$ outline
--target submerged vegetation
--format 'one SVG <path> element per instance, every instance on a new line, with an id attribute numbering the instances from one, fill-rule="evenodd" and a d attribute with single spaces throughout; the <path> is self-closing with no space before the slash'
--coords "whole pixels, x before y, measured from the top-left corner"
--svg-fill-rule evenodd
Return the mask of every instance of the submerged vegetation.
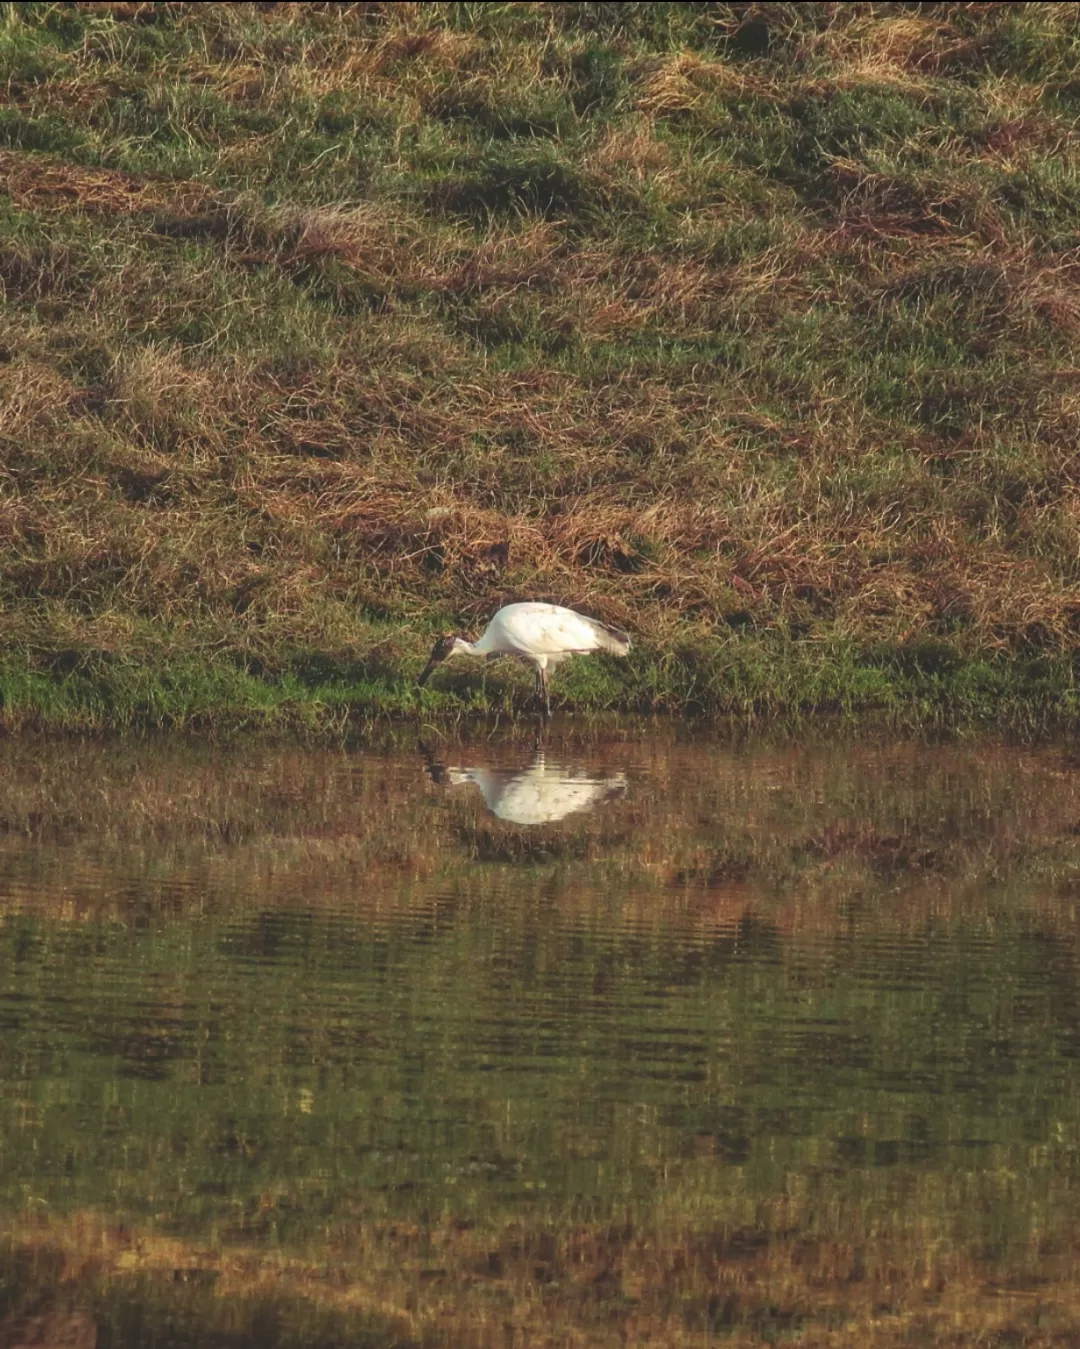
<path id="1" fill-rule="evenodd" d="M 880 708 L 906 719 L 1078 716 L 1074 661 L 1080 635 L 1080 137 L 1080 30 L 1071 4 L 4 4 L 0 20 L 0 693 L 7 725 L 326 720 L 417 707 L 410 680 L 437 630 L 475 627 L 507 599 L 544 598 L 584 609 L 635 634 L 630 661 L 584 665 L 555 684 L 567 706 L 758 713 Z M 439 683 L 422 706 L 505 707 L 527 684 L 500 666 Z"/>

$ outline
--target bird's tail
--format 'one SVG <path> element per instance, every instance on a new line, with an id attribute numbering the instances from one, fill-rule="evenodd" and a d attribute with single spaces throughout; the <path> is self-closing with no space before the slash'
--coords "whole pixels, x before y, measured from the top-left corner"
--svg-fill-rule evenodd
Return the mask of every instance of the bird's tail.
<path id="1" fill-rule="evenodd" d="M 626 655 L 631 647 L 630 636 L 618 629 L 592 620 L 594 630 L 599 647 L 618 655 Z"/>

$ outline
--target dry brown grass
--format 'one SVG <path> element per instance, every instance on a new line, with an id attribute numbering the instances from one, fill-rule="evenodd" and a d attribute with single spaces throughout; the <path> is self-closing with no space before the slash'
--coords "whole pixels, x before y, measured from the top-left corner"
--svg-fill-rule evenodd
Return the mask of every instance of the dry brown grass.
<path id="1" fill-rule="evenodd" d="M 209 187 L 195 182 L 180 183 L 156 180 L 115 170 L 82 167 L 54 159 L 30 158 L 16 151 L 4 150 L 0 152 L 0 170 L 5 192 L 18 207 L 35 211 L 85 211 L 114 216 L 165 208 L 194 211 L 215 195 Z"/>

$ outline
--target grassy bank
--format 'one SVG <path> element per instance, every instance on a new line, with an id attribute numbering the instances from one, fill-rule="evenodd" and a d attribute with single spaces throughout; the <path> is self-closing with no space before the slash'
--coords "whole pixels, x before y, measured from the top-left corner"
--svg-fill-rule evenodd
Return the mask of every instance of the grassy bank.
<path id="1" fill-rule="evenodd" d="M 568 711 L 721 716 L 742 724 L 779 720 L 794 731 L 822 714 L 849 722 L 866 718 L 901 729 L 1006 728 L 1019 735 L 1053 732 L 1076 722 L 1080 704 L 1073 662 L 1068 658 L 959 658 L 946 643 L 927 643 L 903 650 L 846 643 L 810 644 L 778 636 L 773 639 L 685 638 L 670 650 L 644 645 L 625 663 L 602 657 L 559 670 L 554 703 Z M 265 664 L 217 652 L 207 661 L 189 652 L 148 658 L 129 649 L 113 652 L 64 650 L 37 660 L 23 653 L 0 668 L 0 722 L 8 731 L 51 729 L 71 731 L 166 728 L 347 733 L 388 718 L 457 719 L 463 716 L 534 716 L 533 678 L 509 660 L 484 668 L 462 664 L 439 675 L 437 688 L 416 689 L 414 679 L 422 658 L 418 641 L 404 638 L 365 655 L 288 652 Z"/>
<path id="2" fill-rule="evenodd" d="M 635 634 L 630 661 L 583 664 L 556 682 L 565 706 L 765 715 L 878 709 L 904 721 L 1008 717 L 1025 725 L 1078 716 L 1073 670 L 1080 627 L 1080 407 L 1075 346 L 1080 325 L 1080 37 L 1072 5 L 200 5 L 5 5 L 0 30 L 0 685 L 5 724 L 339 723 L 343 717 L 519 705 L 529 680 L 504 665 L 439 676 L 421 704 L 410 685 L 435 632 L 477 628 L 500 602 L 531 596 L 579 606 Z"/>

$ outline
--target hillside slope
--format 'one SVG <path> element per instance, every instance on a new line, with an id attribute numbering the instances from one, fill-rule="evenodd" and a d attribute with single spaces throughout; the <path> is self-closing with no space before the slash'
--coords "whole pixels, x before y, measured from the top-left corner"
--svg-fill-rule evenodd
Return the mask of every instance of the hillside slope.
<path id="1" fill-rule="evenodd" d="M 0 684 L 8 725 L 336 716 L 343 707 L 389 712 L 416 705 L 410 681 L 436 631 L 477 627 L 501 601 L 533 596 L 581 607 L 636 634 L 630 662 L 581 662 L 556 683 L 566 705 L 742 712 L 884 707 L 903 717 L 1077 714 L 1072 663 L 1080 636 L 1080 23 L 1071 4 L 493 4 L 211 5 L 118 3 L 5 5 L 0 41 Z M 501 706 L 530 687 L 513 668 L 439 675 L 423 706 Z"/>

